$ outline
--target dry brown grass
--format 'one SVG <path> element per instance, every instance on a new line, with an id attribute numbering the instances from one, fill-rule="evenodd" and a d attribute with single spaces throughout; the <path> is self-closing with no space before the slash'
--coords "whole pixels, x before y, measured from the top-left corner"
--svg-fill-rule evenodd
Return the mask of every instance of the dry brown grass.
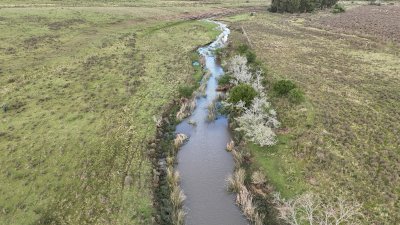
<path id="1" fill-rule="evenodd" d="M 340 15 L 332 15 L 324 17 L 314 22 L 314 24 L 323 29 L 329 29 L 338 32 L 342 32 L 350 34 L 365 35 L 370 37 L 374 37 L 379 40 L 393 41 L 400 44 L 400 5 L 394 6 L 387 5 L 383 6 L 376 6 L 366 5 L 349 10 Z"/>

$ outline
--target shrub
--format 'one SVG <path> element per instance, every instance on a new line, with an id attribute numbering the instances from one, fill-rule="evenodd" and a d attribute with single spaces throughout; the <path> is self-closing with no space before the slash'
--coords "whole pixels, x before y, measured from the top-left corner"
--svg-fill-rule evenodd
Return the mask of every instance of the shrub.
<path id="1" fill-rule="evenodd" d="M 287 95 L 291 90 L 296 88 L 296 86 L 292 81 L 288 80 L 280 80 L 273 85 L 273 89 L 277 94 L 281 96 L 283 95 Z"/>
<path id="2" fill-rule="evenodd" d="M 4 103 L 1 108 L 2 108 L 3 112 L 6 113 L 7 112 L 9 108 L 7 104 L 5 103 Z"/>
<path id="3" fill-rule="evenodd" d="M 186 86 L 186 85 L 184 86 L 180 86 L 178 92 L 179 90 L 179 94 L 181 97 L 190 98 L 194 90 L 194 88 L 190 86 Z"/>
<path id="4" fill-rule="evenodd" d="M 247 62 L 250 63 L 254 63 L 256 59 L 256 54 L 254 52 L 250 51 L 249 50 L 246 54 Z"/>
<path id="5" fill-rule="evenodd" d="M 270 9 L 271 12 L 287 12 L 291 13 L 300 12 L 300 13 L 305 12 L 311 12 L 318 8 L 320 9 L 327 8 L 331 7 L 336 4 L 338 0 L 272 0 L 271 6 Z"/>
<path id="6" fill-rule="evenodd" d="M 343 5 L 339 4 L 335 4 L 332 11 L 334 13 L 341 13 L 345 12 L 345 9 Z"/>
<path id="7" fill-rule="evenodd" d="M 234 130 L 243 132 L 245 137 L 249 140 L 261 146 L 271 146 L 276 144 L 276 136 L 274 132 L 273 128 L 278 128 L 280 125 L 279 121 L 276 118 L 276 112 L 270 109 L 270 103 L 264 98 L 257 97 L 253 100 L 250 108 L 245 109 L 241 116 L 237 117 L 236 120 L 240 126 Z"/>
<path id="8" fill-rule="evenodd" d="M 381 6 L 381 2 L 378 0 L 370 0 L 369 3 L 369 5 Z M 392 5 L 391 2 L 390 5 Z"/>
<path id="9" fill-rule="evenodd" d="M 290 90 L 288 95 L 289 99 L 292 103 L 298 104 L 304 101 L 305 99 L 304 94 L 300 89 L 296 88 L 295 88 L 291 90 Z"/>
<path id="10" fill-rule="evenodd" d="M 239 103 L 237 102 L 242 101 L 244 102 L 246 107 L 250 106 L 253 99 L 256 97 L 257 93 L 253 87 L 247 84 L 240 84 L 231 89 L 229 98 L 228 101 L 234 103 Z"/>
<path id="11" fill-rule="evenodd" d="M 254 63 L 256 60 L 256 54 L 250 50 L 249 46 L 244 44 L 242 44 L 237 48 L 237 52 L 238 51 L 240 55 L 245 55 L 248 63 Z"/>
<path id="12" fill-rule="evenodd" d="M 244 54 L 249 50 L 249 46 L 245 45 L 246 44 L 242 44 L 238 46 L 237 51 L 241 54 L 243 55 Z"/>
<path id="13" fill-rule="evenodd" d="M 218 79 L 218 84 L 221 85 L 226 85 L 230 83 L 231 77 L 229 75 L 225 74 Z"/>

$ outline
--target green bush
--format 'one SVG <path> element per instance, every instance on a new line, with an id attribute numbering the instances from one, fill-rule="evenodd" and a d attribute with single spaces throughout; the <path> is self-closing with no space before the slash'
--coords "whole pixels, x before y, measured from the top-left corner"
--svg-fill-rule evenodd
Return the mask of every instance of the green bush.
<path id="1" fill-rule="evenodd" d="M 245 44 L 242 44 L 238 46 L 237 50 L 239 53 L 240 54 L 247 54 L 245 53 L 249 50 L 249 46 Z"/>
<path id="2" fill-rule="evenodd" d="M 180 86 L 178 90 L 179 92 L 180 97 L 190 98 L 194 90 L 194 87 L 190 86 L 186 86 L 187 85 L 183 86 Z"/>
<path id="3" fill-rule="evenodd" d="M 225 74 L 218 79 L 218 84 L 221 85 L 225 85 L 230 83 L 231 78 L 232 77 L 227 74 Z"/>
<path id="4" fill-rule="evenodd" d="M 228 101 L 234 103 L 238 103 L 239 101 L 243 101 L 247 107 L 250 106 L 251 103 L 254 98 L 257 94 L 256 90 L 251 86 L 247 84 L 239 84 L 231 89 Z"/>
<path id="5" fill-rule="evenodd" d="M 304 93 L 299 89 L 297 88 L 293 88 L 295 89 L 290 90 L 288 95 L 289 101 L 293 103 L 298 104 L 304 101 L 305 100 Z"/>
<path id="6" fill-rule="evenodd" d="M 280 80 L 273 85 L 273 89 L 277 94 L 281 96 L 283 95 L 287 95 L 291 90 L 296 88 L 296 86 L 292 81 L 288 80 Z"/>
<path id="7" fill-rule="evenodd" d="M 245 55 L 248 63 L 254 63 L 256 60 L 256 54 L 252 51 L 251 50 L 248 45 L 244 44 L 242 44 L 238 46 L 237 50 L 240 55 Z"/>
<path id="8" fill-rule="evenodd" d="M 345 9 L 343 5 L 339 4 L 335 4 L 332 11 L 334 13 L 341 13 L 345 12 Z"/>
<path id="9" fill-rule="evenodd" d="M 287 12 L 292 13 L 301 12 L 299 13 L 307 12 L 311 12 L 315 10 L 316 9 L 320 9 L 329 8 L 336 4 L 338 0 L 272 0 L 271 6 L 270 9 L 271 12 Z"/>
<path id="10" fill-rule="evenodd" d="M 247 62 L 250 63 L 250 64 L 255 62 L 256 60 L 256 54 L 253 52 L 249 50 L 248 52 L 247 50 L 246 56 Z"/>

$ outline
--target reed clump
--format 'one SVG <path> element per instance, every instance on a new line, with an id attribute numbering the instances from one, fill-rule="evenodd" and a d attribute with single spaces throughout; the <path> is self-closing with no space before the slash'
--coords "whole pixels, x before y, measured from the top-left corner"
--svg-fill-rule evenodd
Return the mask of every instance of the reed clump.
<path id="1" fill-rule="evenodd" d="M 234 192 L 239 193 L 239 192 L 242 188 L 243 185 L 244 187 L 245 174 L 245 170 L 243 169 L 238 169 L 231 175 L 227 178 L 228 186 L 228 190 Z"/>
<path id="2" fill-rule="evenodd" d="M 176 116 L 177 120 L 181 121 L 182 120 L 190 115 L 194 110 L 196 106 L 196 103 L 194 99 L 182 99 L 181 102 L 181 107 L 179 111 L 177 112 Z"/>
<path id="3" fill-rule="evenodd" d="M 226 149 L 228 152 L 232 152 L 234 149 L 234 142 L 232 139 L 231 141 L 227 143 Z"/>
<path id="4" fill-rule="evenodd" d="M 241 164 L 242 166 L 243 160 L 243 156 L 242 152 L 241 152 L 237 150 L 234 149 L 230 152 L 232 153 L 235 164 L 236 169 L 237 168 L 240 168 Z"/>
<path id="5" fill-rule="evenodd" d="M 207 121 L 210 122 L 215 120 L 217 116 L 217 99 L 214 99 L 208 106 L 208 110 Z"/>
<path id="6" fill-rule="evenodd" d="M 256 185 L 262 185 L 266 184 L 266 179 L 264 175 L 261 171 L 257 171 L 253 172 L 253 173 L 251 177 L 252 183 Z"/>
<path id="7" fill-rule="evenodd" d="M 179 149 L 188 138 L 188 136 L 182 133 L 178 133 L 180 134 L 177 134 L 174 140 L 174 145 L 175 149 Z"/>

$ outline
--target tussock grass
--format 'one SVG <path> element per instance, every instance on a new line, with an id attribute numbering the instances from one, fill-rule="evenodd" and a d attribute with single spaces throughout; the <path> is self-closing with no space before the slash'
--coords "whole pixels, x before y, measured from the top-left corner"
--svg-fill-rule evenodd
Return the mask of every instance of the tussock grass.
<path id="1" fill-rule="evenodd" d="M 262 185 L 266 184 L 266 179 L 264 174 L 260 171 L 254 171 L 251 177 L 252 183 L 258 185 Z"/>
<path id="2" fill-rule="evenodd" d="M 257 207 L 254 203 L 253 194 L 248 190 L 244 184 L 237 186 L 238 190 L 236 197 L 236 202 L 240 207 L 241 208 L 244 215 L 255 225 L 259 225 L 263 224 L 263 219 L 264 221 L 265 216 L 257 212 Z"/>
<path id="3" fill-rule="evenodd" d="M 215 120 L 217 116 L 217 100 L 215 99 L 212 101 L 211 102 L 207 107 L 208 111 L 207 120 L 209 122 L 211 122 Z"/>
<path id="4" fill-rule="evenodd" d="M 172 216 L 171 214 L 173 224 L 178 225 L 184 224 L 184 218 L 186 214 L 186 213 L 183 209 L 183 204 L 186 197 L 181 189 L 179 185 L 180 180 L 180 176 L 178 171 L 174 171 L 174 170 L 173 166 L 169 166 L 167 169 L 167 177 L 168 185 L 170 189 L 170 199 L 172 206 Z"/>
<path id="5" fill-rule="evenodd" d="M 233 156 L 236 168 L 238 168 L 242 165 L 243 161 L 243 153 L 240 151 L 237 150 L 233 150 L 231 151 Z"/>
<path id="6" fill-rule="evenodd" d="M 169 166 L 173 166 L 175 162 L 175 157 L 171 156 L 168 156 L 166 159 L 167 165 Z"/>
<path id="7" fill-rule="evenodd" d="M 174 145 L 175 149 L 179 149 L 188 138 L 188 136 L 182 133 L 178 133 L 180 134 L 177 134 L 174 140 Z"/>
<path id="8" fill-rule="evenodd" d="M 226 148 L 226 149 L 228 152 L 232 152 L 234 150 L 235 144 L 233 140 L 231 140 L 231 141 L 227 143 Z"/>
<path id="9" fill-rule="evenodd" d="M 184 100 L 179 111 L 177 112 L 176 117 L 179 121 L 180 121 L 189 116 L 194 110 L 196 106 L 196 101 L 193 99 L 184 99 Z"/>
<path id="10" fill-rule="evenodd" d="M 167 168 L 167 180 L 169 184 L 171 187 L 174 186 L 179 185 L 180 181 L 180 176 L 179 172 L 174 170 L 172 166 L 171 166 Z"/>
<path id="11" fill-rule="evenodd" d="M 186 198 L 186 197 L 181 189 L 177 186 L 173 186 L 172 188 L 171 195 L 170 194 L 171 201 L 174 207 L 175 208 L 177 209 L 182 207 L 183 205 L 183 203 Z M 177 210 L 178 212 L 180 211 L 178 210 Z"/>
<path id="12" fill-rule="evenodd" d="M 188 123 L 189 124 L 193 126 L 196 126 L 197 125 L 196 121 L 192 120 L 189 120 Z"/>
<path id="13" fill-rule="evenodd" d="M 245 177 L 245 170 L 240 168 L 241 169 L 238 169 L 231 175 L 227 178 L 228 190 L 237 193 L 239 193 L 242 188 L 243 188 Z"/>
<path id="14" fill-rule="evenodd" d="M 182 209 L 180 209 L 174 213 L 174 225 L 184 225 L 184 219 L 187 213 Z"/>
<path id="15" fill-rule="evenodd" d="M 196 98 L 206 97 L 206 90 L 207 84 L 206 82 L 202 82 L 200 85 L 200 86 L 196 92 L 195 97 L 196 95 Z"/>

